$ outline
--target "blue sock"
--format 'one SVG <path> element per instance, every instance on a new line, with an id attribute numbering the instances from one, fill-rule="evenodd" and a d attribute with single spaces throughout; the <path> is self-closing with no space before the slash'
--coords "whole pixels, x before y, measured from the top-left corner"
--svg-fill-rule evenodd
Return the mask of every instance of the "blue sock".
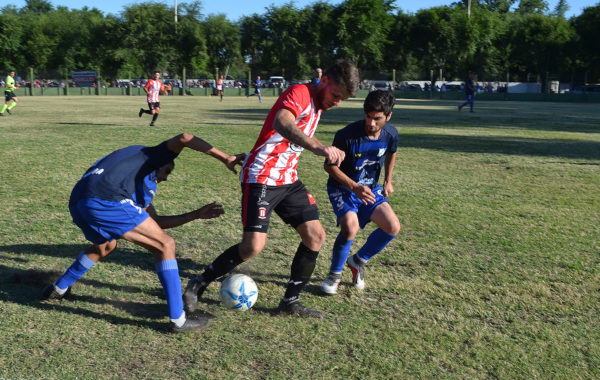
<path id="1" fill-rule="evenodd" d="M 330 268 L 330 271 L 336 273 L 341 273 L 344 267 L 347 258 L 350 251 L 353 240 L 347 241 L 345 237 L 340 233 L 339 233 L 334 243 L 332 254 L 332 260 Z"/>
<path id="2" fill-rule="evenodd" d="M 177 262 L 174 258 L 169 260 L 166 260 L 156 263 L 156 271 L 164 291 L 169 310 L 169 315 L 172 320 L 177 319 L 182 316 L 183 310 L 182 291 Z"/>
<path id="3" fill-rule="evenodd" d="M 73 263 L 67 270 L 54 284 L 54 285 L 63 290 L 65 290 L 74 283 L 82 277 L 92 266 L 96 264 L 93 260 L 89 259 L 83 250 L 77 258 Z"/>
<path id="4" fill-rule="evenodd" d="M 366 262 L 387 246 L 389 242 L 395 238 L 395 235 L 391 235 L 379 228 L 378 228 L 372 232 L 363 246 L 356 254 L 360 258 Z"/>

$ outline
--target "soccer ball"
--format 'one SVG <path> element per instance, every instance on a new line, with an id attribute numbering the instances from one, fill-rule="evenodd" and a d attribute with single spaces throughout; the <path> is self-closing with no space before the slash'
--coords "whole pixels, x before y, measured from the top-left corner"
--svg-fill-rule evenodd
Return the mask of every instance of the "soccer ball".
<path id="1" fill-rule="evenodd" d="M 221 285 L 220 294 L 221 300 L 225 306 L 232 309 L 244 311 L 250 309 L 256 301 L 258 296 L 258 290 L 256 284 L 249 276 L 242 274 L 234 274 L 223 281 Z"/>

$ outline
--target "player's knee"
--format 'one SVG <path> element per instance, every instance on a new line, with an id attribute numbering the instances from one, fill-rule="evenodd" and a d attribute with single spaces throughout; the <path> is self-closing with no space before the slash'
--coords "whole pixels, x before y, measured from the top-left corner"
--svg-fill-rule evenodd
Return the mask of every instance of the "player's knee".
<path id="1" fill-rule="evenodd" d="M 358 234 L 359 226 L 357 225 L 342 225 L 341 229 L 341 233 L 343 237 L 347 240 L 354 240 L 357 234 Z"/>
<path id="2" fill-rule="evenodd" d="M 390 221 L 386 224 L 387 225 L 381 227 L 384 231 L 390 235 L 396 236 L 400 231 L 401 229 L 401 225 L 399 221 L 400 220 L 395 219 Z"/>
<path id="3" fill-rule="evenodd" d="M 252 242 L 246 243 L 242 242 L 239 247 L 239 254 L 241 259 L 245 261 L 261 253 L 264 248 L 264 244 L 261 244 L 257 242 Z"/>
<path id="4" fill-rule="evenodd" d="M 304 244 L 310 249 L 314 251 L 319 251 L 321 247 L 324 243 L 326 239 L 326 234 L 323 228 L 319 226 L 320 228 L 313 229 L 309 235 L 307 240 Z"/>

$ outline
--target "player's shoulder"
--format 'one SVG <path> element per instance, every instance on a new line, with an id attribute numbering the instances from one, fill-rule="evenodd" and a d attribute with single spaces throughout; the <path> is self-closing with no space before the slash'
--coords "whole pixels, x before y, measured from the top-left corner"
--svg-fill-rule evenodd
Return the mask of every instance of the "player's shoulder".
<path id="1" fill-rule="evenodd" d="M 360 135 L 364 135 L 364 130 L 363 126 L 364 120 L 360 120 L 349 124 L 342 128 L 338 130 L 335 134 L 336 138 L 351 139 L 349 138 L 359 137 Z"/>
<path id="2" fill-rule="evenodd" d="M 390 123 L 386 123 L 384 126 L 383 130 L 387 133 L 394 137 L 396 137 L 398 136 L 398 132 L 395 126 L 391 125 Z"/>

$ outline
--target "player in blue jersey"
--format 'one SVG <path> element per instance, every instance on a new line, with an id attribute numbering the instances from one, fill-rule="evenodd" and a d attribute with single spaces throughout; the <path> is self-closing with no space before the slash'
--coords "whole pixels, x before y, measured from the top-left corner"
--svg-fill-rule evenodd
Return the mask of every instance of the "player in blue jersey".
<path id="1" fill-rule="evenodd" d="M 469 105 L 471 113 L 475 113 L 474 109 L 475 85 L 474 81 L 476 80 L 476 74 L 470 71 L 468 79 L 465 82 L 465 95 L 466 99 L 464 103 L 458 106 L 458 111 L 461 111 L 463 107 Z"/>
<path id="2" fill-rule="evenodd" d="M 156 191 L 157 184 L 166 180 L 174 167 L 174 160 L 185 147 L 207 154 L 221 161 L 235 174 L 235 165 L 240 164 L 245 155 L 228 155 L 201 139 L 188 133 L 183 133 L 155 146 L 129 145 L 102 158 L 89 168 L 73 189 L 69 202 L 69 208 L 73 221 L 92 244 L 80 254 L 74 262 L 58 280 L 44 288 L 42 296 L 46 299 L 62 299 L 70 293 L 71 286 L 101 259 L 114 251 L 120 238 L 130 241 L 147 249 L 155 256 L 156 270 L 167 300 L 172 332 L 183 332 L 201 327 L 207 323 L 207 318 L 187 318 L 183 308 L 181 285 L 175 254 L 175 240 L 162 230 L 179 226 L 194 220 L 215 218 L 224 213 L 222 206 L 211 203 L 201 208 L 181 215 L 165 216 L 158 215 L 151 203 Z"/>
<path id="3" fill-rule="evenodd" d="M 261 90 L 262 84 L 261 77 L 259 76 L 257 76 L 255 83 L 255 89 L 253 94 L 248 95 L 248 96 L 252 96 L 257 95 L 260 103 L 262 103 Z"/>
<path id="4" fill-rule="evenodd" d="M 396 128 L 387 123 L 391 117 L 395 99 L 392 93 L 388 91 L 377 90 L 368 94 L 364 104 L 365 119 L 353 123 L 340 130 L 336 134 L 332 145 L 345 152 L 345 157 L 339 167 L 325 162 L 325 169 L 329 174 L 327 186 L 329 197 L 341 229 L 334 243 L 330 271 L 322 284 L 322 290 L 329 295 L 336 294 L 341 278 L 342 271 L 345 263 L 351 268 L 354 287 L 364 289 L 364 265 L 375 255 L 384 249 L 387 245 L 399 232 L 401 228 L 400 222 L 386 198 L 393 193 L 392 179 L 398 142 L 398 134 Z M 359 230 L 364 228 L 369 221 L 373 221 L 379 227 L 371 233 L 366 242 L 356 253 L 348 258 L 351 246 Z M 383 188 L 378 183 L 382 167 L 385 171 Z"/>

